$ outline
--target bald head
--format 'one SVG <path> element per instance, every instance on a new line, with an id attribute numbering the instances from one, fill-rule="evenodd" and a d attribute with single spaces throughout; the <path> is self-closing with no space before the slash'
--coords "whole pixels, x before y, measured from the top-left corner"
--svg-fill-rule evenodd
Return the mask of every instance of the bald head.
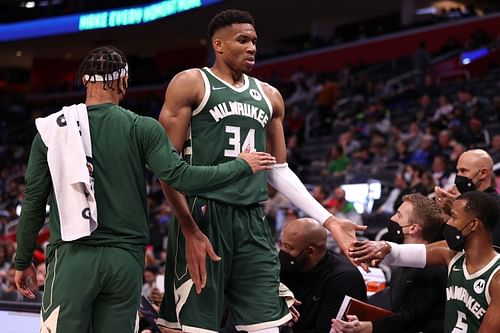
<path id="1" fill-rule="evenodd" d="M 313 219 L 309 218 L 301 218 L 290 222 L 285 227 L 283 231 L 283 238 L 305 245 L 312 245 L 318 248 L 326 248 L 327 234 L 325 228 Z"/>
<path id="2" fill-rule="evenodd" d="M 493 161 L 491 157 L 485 150 L 479 149 L 472 149 L 474 150 L 470 150 L 466 151 L 460 156 L 459 161 L 463 160 L 463 162 L 471 163 L 475 165 L 479 168 L 483 168 L 492 169 L 493 167 Z"/>
<path id="3" fill-rule="evenodd" d="M 485 150 L 479 149 L 475 149 L 471 150 L 468 150 L 463 153 L 458 160 L 457 165 L 457 173 L 458 175 L 467 177 L 477 181 L 476 190 L 482 191 L 491 186 L 493 177 L 493 161 L 490 155 Z"/>

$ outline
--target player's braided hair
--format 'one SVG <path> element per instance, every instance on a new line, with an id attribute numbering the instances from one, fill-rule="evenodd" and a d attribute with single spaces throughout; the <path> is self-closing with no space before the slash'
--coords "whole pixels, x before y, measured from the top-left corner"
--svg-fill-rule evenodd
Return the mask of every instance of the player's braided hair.
<path id="1" fill-rule="evenodd" d="M 96 82 L 96 75 L 102 76 L 103 88 L 105 89 L 109 89 L 113 90 L 113 82 L 112 73 L 119 73 L 120 77 L 127 74 L 130 81 L 130 76 L 126 69 L 127 61 L 125 54 L 120 50 L 111 46 L 103 46 L 105 47 L 100 47 L 93 50 L 87 55 L 80 65 L 78 71 L 76 78 L 77 82 L 81 84 L 81 78 L 88 74 L 88 80 L 85 81 L 85 87 L 88 82 Z"/>
<path id="2" fill-rule="evenodd" d="M 246 23 L 253 25 L 251 26 L 255 26 L 254 20 L 251 14 L 245 11 L 234 9 L 229 9 L 231 10 L 226 10 L 219 13 L 213 17 L 208 26 L 208 33 L 210 40 L 216 31 L 222 28 L 227 27 L 233 24 Z"/>

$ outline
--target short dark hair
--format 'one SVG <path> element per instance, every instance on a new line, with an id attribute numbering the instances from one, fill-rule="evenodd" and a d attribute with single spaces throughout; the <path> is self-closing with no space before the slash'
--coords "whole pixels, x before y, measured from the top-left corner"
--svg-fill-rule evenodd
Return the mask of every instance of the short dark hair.
<path id="1" fill-rule="evenodd" d="M 154 274 L 158 274 L 159 272 L 159 270 L 157 266 L 153 265 L 149 265 L 144 268 L 144 271 L 148 271 Z"/>
<path id="2" fill-rule="evenodd" d="M 471 192 L 466 192 L 460 195 L 456 200 L 461 200 L 466 201 L 464 208 L 465 213 L 480 220 L 488 231 L 492 231 L 500 217 L 500 207 L 498 202 L 496 198 L 491 194 L 481 191 L 469 191 Z"/>
<path id="3" fill-rule="evenodd" d="M 217 30 L 230 26 L 233 24 L 246 23 L 250 24 L 255 27 L 254 19 L 251 14 L 245 11 L 235 9 L 231 9 L 220 12 L 213 17 L 208 26 L 208 35 L 211 40 Z"/>
<path id="4" fill-rule="evenodd" d="M 422 230 L 422 238 L 429 242 L 435 241 L 442 230 L 442 228 L 446 222 L 442 211 L 439 205 L 433 200 L 419 193 L 414 193 L 403 196 L 403 201 L 411 204 L 413 208 L 410 220 L 411 223 L 415 223 L 421 226 Z"/>
<path id="5" fill-rule="evenodd" d="M 89 75 L 89 80 L 85 83 L 85 87 L 89 81 L 91 82 L 95 81 L 95 75 L 99 75 L 103 77 L 103 83 L 104 89 L 113 89 L 112 80 L 108 80 L 108 74 L 115 72 L 117 72 L 121 74 L 126 71 L 127 61 L 125 54 L 120 50 L 111 46 L 106 46 L 102 47 L 99 47 L 90 51 L 80 65 L 77 74 L 76 79 L 78 84 L 81 84 L 81 78 L 85 75 Z M 127 72 L 129 79 L 130 81 L 130 76 Z"/>

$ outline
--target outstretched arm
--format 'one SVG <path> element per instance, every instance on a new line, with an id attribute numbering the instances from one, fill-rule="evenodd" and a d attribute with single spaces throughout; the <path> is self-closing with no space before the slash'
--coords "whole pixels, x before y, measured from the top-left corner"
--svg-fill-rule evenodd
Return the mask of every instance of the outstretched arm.
<path id="1" fill-rule="evenodd" d="M 351 245 L 348 251 L 349 255 L 354 261 L 359 263 L 364 262 L 369 262 L 373 265 L 377 265 L 383 260 L 387 265 L 398 266 L 413 267 L 422 268 L 426 266 L 434 266 L 447 265 L 456 253 L 449 249 L 445 241 L 437 242 L 425 245 L 423 244 L 399 244 L 383 241 L 354 241 Z"/>
<path id="2" fill-rule="evenodd" d="M 264 91 L 270 100 L 273 108 L 273 116 L 267 130 L 267 151 L 276 158 L 277 163 L 272 170 L 268 172 L 268 182 L 278 191 L 287 197 L 291 203 L 319 222 L 332 233 L 332 235 L 341 249 L 346 253 L 349 244 L 356 239 L 355 231 L 359 230 L 365 230 L 366 226 L 360 226 L 348 220 L 341 220 L 334 216 L 329 212 L 318 202 L 314 199 L 293 171 L 289 169 L 286 160 L 286 149 L 283 126 L 284 114 L 285 116 L 284 103 L 281 94 L 273 87 L 267 84 L 263 84 Z"/>

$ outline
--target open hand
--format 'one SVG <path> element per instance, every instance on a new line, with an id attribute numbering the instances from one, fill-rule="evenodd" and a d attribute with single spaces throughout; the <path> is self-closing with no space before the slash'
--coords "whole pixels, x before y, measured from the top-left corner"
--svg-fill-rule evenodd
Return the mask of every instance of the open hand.
<path id="1" fill-rule="evenodd" d="M 448 190 L 444 190 L 444 189 L 438 186 L 435 187 L 436 199 L 436 201 L 441 208 L 442 208 L 445 213 L 450 214 L 451 210 L 451 207 L 456 198 L 460 195 L 460 193 L 456 187 L 454 184 L 452 188 Z"/>
<path id="2" fill-rule="evenodd" d="M 15 280 L 16 286 L 19 292 L 24 296 L 30 299 L 35 299 L 35 293 L 38 289 L 38 284 L 36 276 L 36 270 L 33 264 L 22 271 L 16 270 L 15 275 Z"/>
<path id="3" fill-rule="evenodd" d="M 332 216 L 325 221 L 324 227 L 328 229 L 337 243 L 339 247 L 342 251 L 351 261 L 355 265 L 361 265 L 364 270 L 368 272 L 368 267 L 365 263 L 359 262 L 355 262 L 349 255 L 349 246 L 357 240 L 356 235 L 356 231 L 364 231 L 368 227 L 359 225 L 349 220 L 345 219 L 339 219 Z"/>
<path id="4" fill-rule="evenodd" d="M 209 239 L 199 229 L 195 234 L 185 235 L 186 250 L 185 248 L 186 260 L 188 267 L 188 271 L 193 282 L 197 293 L 200 294 L 202 290 L 206 285 L 207 276 L 206 265 L 206 256 L 208 255 L 211 260 L 216 261 L 220 261 L 221 259 L 214 251 Z"/>
<path id="5" fill-rule="evenodd" d="M 238 155 L 238 157 L 246 161 L 249 165 L 254 173 L 264 170 L 271 170 L 274 164 L 276 164 L 276 160 L 273 156 L 268 153 L 264 152 L 250 152 L 248 147 L 246 150 Z"/>

